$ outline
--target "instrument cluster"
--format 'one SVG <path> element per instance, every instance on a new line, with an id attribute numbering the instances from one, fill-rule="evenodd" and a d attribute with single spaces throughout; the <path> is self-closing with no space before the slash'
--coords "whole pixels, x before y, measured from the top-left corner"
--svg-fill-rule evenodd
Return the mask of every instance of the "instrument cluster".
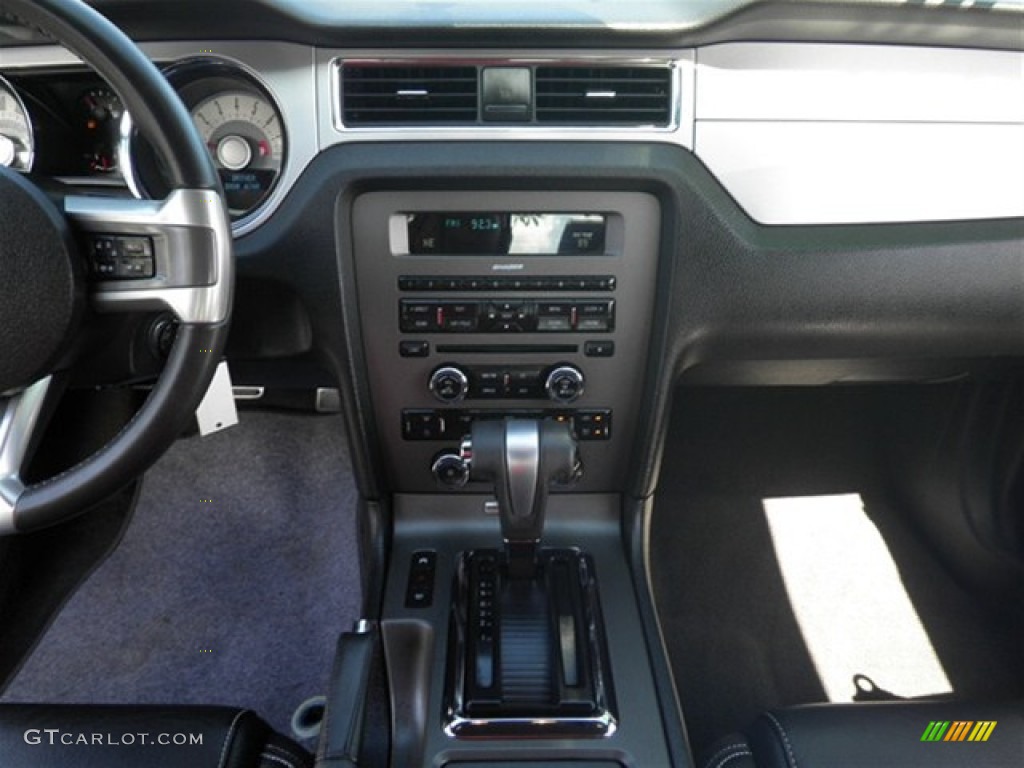
<path id="1" fill-rule="evenodd" d="M 135 129 L 120 97 L 94 73 L 70 70 L 45 70 L 0 76 L 0 166 L 82 184 L 128 187 L 137 197 L 163 198 L 169 190 L 160 159 L 147 141 Z M 219 173 L 232 219 L 238 221 L 257 211 L 267 199 L 281 176 L 287 151 L 284 117 L 271 94 L 255 75 L 235 63 L 211 58 L 181 60 L 165 68 L 164 73 L 181 98 L 212 157 Z"/>
<path id="2" fill-rule="evenodd" d="M 0 76 L 0 165 L 24 172 L 33 171 L 41 175 L 97 181 L 122 179 L 119 161 L 119 128 L 125 110 L 119 96 L 95 75 L 84 73 L 48 73 L 42 74 L 22 74 L 6 79 Z"/>

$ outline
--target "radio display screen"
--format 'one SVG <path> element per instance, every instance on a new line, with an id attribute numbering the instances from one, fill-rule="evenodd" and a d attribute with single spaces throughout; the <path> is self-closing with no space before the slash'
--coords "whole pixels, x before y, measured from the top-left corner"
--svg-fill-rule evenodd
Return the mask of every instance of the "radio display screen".
<path id="1" fill-rule="evenodd" d="M 408 239 L 408 253 L 415 255 L 543 256 L 560 255 L 591 255 L 604 253 L 607 217 L 603 214 L 589 213 L 538 213 L 450 212 L 421 212 L 405 214 Z"/>

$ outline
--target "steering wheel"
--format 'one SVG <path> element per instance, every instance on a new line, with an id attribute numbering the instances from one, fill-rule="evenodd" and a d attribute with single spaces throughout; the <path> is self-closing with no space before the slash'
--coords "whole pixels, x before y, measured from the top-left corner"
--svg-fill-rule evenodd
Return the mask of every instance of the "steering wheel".
<path id="1" fill-rule="evenodd" d="M 183 104 L 158 70 L 118 28 L 80 0 L 0 0 L 0 15 L 54 39 L 94 68 L 120 94 L 135 123 L 163 158 L 171 191 L 163 201 L 69 195 L 57 204 L 19 173 L 0 167 L 0 375 L 0 535 L 29 532 L 68 520 L 117 491 L 152 465 L 182 432 L 209 386 L 223 351 L 233 297 L 234 265 L 229 218 L 216 169 Z M 83 462 L 45 481 L 27 485 L 21 480 L 58 391 L 53 381 L 76 337 L 88 301 L 97 312 L 171 311 L 181 323 L 167 362 L 142 408 L 110 442 Z M 154 276 L 135 280 L 87 281 L 80 249 L 109 247 L 152 249 Z"/>

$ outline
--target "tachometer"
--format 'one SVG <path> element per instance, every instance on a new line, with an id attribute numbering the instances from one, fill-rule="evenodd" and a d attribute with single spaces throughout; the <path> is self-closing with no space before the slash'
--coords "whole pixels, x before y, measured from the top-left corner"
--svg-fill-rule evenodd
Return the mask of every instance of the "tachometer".
<path id="1" fill-rule="evenodd" d="M 31 171 L 34 155 L 34 135 L 30 118 L 24 104 L 12 86 L 4 79 L 0 77 L 0 165 L 22 171 Z"/>
<path id="2" fill-rule="evenodd" d="M 215 94 L 198 103 L 191 111 L 193 120 L 212 156 L 219 171 L 230 211 L 234 215 L 244 215 L 258 206 L 269 194 L 281 171 L 285 149 L 283 127 L 280 116 L 272 103 L 261 95 L 244 91 L 230 91 Z"/>

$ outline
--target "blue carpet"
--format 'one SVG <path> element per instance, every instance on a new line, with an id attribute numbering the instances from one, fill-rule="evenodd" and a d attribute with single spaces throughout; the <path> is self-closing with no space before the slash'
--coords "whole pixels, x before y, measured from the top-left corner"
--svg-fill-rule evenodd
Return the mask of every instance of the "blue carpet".
<path id="1" fill-rule="evenodd" d="M 250 707 L 286 734 L 294 707 L 308 697 L 324 693 L 338 634 L 350 628 L 361 607 L 355 530 L 356 496 L 341 417 L 245 411 L 238 426 L 210 437 L 181 439 L 146 477 L 137 511 L 121 545 L 69 601 L 4 694 L 5 701 L 127 703 L 217 703 Z"/>

